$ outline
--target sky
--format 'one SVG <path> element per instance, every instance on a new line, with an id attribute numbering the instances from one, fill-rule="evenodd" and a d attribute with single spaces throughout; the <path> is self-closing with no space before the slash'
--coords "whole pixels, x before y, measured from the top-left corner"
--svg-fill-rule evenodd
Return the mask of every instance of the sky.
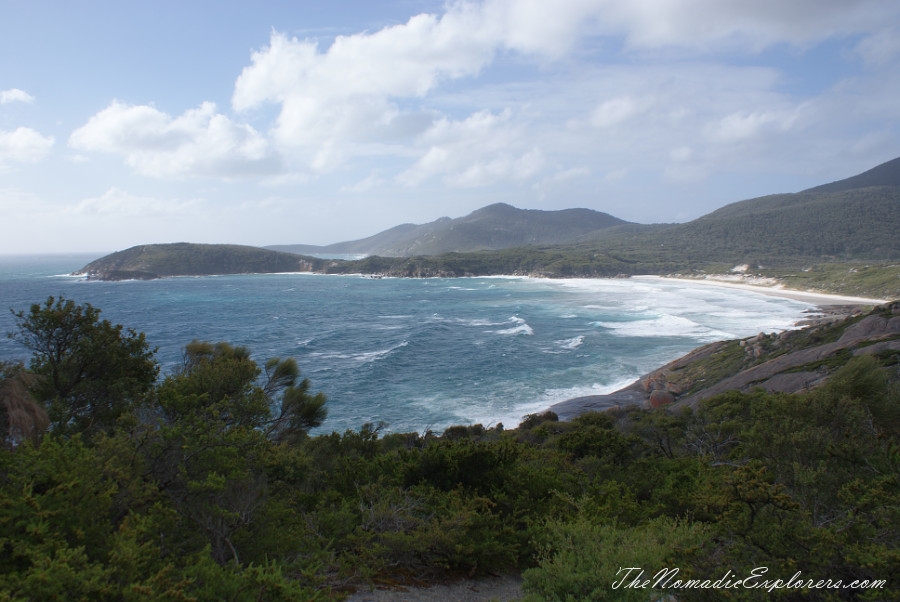
<path id="1" fill-rule="evenodd" d="M 900 155 L 900 2 L 891 0 L 491 0 L 172 1 L 155 2 L 0 0 L 0 254 L 104 253 L 148 243 L 324 244 L 366 237 L 396 225 L 460 216 L 497 201 L 528 209 L 590 208 L 639 223 L 685 222 L 737 200 L 802 189 L 852 176 Z"/>

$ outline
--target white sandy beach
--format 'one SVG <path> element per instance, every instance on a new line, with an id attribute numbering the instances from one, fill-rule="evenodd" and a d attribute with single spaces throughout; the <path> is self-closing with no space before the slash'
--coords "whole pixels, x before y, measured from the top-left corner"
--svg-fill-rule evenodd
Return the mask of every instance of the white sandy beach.
<path id="1" fill-rule="evenodd" d="M 791 299 L 808 303 L 818 306 L 851 305 L 877 305 L 885 303 L 891 300 L 848 296 L 788 289 L 768 278 L 762 281 L 766 283 L 751 284 L 736 276 L 734 280 L 723 277 L 683 278 L 647 275 L 645 276 L 632 276 L 633 279 L 637 279 L 680 282 L 705 285 L 741 289 L 767 295 Z"/>

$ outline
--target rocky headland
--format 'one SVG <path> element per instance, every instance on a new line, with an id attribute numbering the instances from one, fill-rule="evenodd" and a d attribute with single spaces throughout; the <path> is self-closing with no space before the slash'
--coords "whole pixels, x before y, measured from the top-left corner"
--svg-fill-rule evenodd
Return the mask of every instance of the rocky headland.
<path id="1" fill-rule="evenodd" d="M 563 421 L 585 412 L 637 405 L 647 408 L 667 408 L 694 407 L 702 400 L 727 391 L 747 391 L 758 387 L 771 392 L 798 393 L 807 391 L 821 384 L 851 357 L 863 354 L 895 353 L 900 350 L 900 300 L 872 307 L 856 305 L 834 305 L 821 308 L 802 323 L 805 328 L 774 333 L 761 333 L 744 339 L 713 342 L 703 346 L 645 375 L 626 387 L 610 394 L 579 397 L 553 405 L 550 409 Z"/>

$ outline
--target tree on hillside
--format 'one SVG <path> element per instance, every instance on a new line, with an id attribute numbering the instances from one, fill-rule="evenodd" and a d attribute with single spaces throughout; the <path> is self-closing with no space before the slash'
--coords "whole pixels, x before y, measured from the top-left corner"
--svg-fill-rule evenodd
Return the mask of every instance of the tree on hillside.
<path id="1" fill-rule="evenodd" d="M 13 312 L 19 331 L 10 335 L 33 352 L 29 370 L 38 377 L 32 384 L 31 392 L 46 408 L 52 431 L 65 436 L 83 432 L 88 436 L 104 431 L 109 432 L 119 417 L 144 402 L 156 380 L 159 368 L 144 335 L 100 319 L 100 311 L 89 304 L 78 305 L 74 301 L 50 296 L 43 305 L 33 304 L 28 311 Z"/>
<path id="2" fill-rule="evenodd" d="M 327 415 L 325 394 L 311 394 L 309 379 L 300 379 L 300 372 L 295 359 L 272 358 L 265 363 L 264 372 L 251 357 L 248 348 L 221 342 L 215 344 L 195 340 L 185 347 L 181 371 L 166 380 L 162 390 L 177 392 L 175 397 L 164 395 L 163 409 L 168 420 L 177 420 L 179 415 L 185 412 L 196 412 L 216 406 L 219 418 L 227 428 L 239 426 L 262 429 L 272 441 L 295 442 L 305 436 L 307 430 L 321 425 Z"/>
<path id="3" fill-rule="evenodd" d="M 309 391 L 311 382 L 306 378 L 299 380 L 300 372 L 296 362 L 293 358 L 284 359 L 272 358 L 265 364 L 266 383 L 263 388 L 269 398 L 277 401 L 274 405 L 277 409 L 267 425 L 266 430 L 269 437 L 278 442 L 295 443 L 304 437 L 310 429 L 320 426 L 324 421 L 327 415 L 325 395 L 320 392 L 313 395 Z"/>
<path id="4" fill-rule="evenodd" d="M 268 493 L 266 466 L 278 442 L 294 443 L 306 437 L 307 429 L 320 425 L 325 416 L 325 396 L 308 394 L 309 381 L 297 382 L 300 373 L 294 360 L 271 359 L 265 365 L 265 376 L 246 348 L 229 344 L 194 341 L 185 347 L 182 369 L 164 380 L 158 389 L 160 427 L 154 431 L 147 455 L 151 460 L 151 474 L 171 500 L 182 524 L 181 533 L 194 533 L 193 539 L 208 543 L 214 559 L 221 564 L 241 564 L 241 542 L 252 538 L 256 515 L 266 504 Z"/>

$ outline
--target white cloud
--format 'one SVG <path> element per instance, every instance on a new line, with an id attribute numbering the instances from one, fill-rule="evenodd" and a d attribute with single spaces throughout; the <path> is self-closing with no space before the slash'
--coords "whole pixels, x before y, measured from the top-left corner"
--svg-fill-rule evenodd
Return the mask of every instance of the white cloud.
<path id="1" fill-rule="evenodd" d="M 596 0 L 488 0 L 482 3 L 453 2 L 440 15 L 418 14 L 404 23 L 373 31 L 338 37 L 326 48 L 311 40 L 301 40 L 273 31 L 268 46 L 252 53 L 251 62 L 237 78 L 232 98 L 233 109 L 244 113 L 274 103 L 279 113 L 271 131 L 272 140 L 303 169 L 318 173 L 331 172 L 356 157 L 388 153 L 404 156 L 417 142 L 443 128 L 450 120 L 438 110 L 433 126 L 409 116 L 435 111 L 435 104 L 423 112 L 429 101 L 434 103 L 444 83 L 477 76 L 503 52 L 513 52 L 542 61 L 558 59 L 588 36 L 607 36 L 624 39 L 627 49 L 640 50 L 675 47 L 694 52 L 722 47 L 750 53 L 781 43 L 802 46 L 832 37 L 869 33 L 883 28 L 884 6 L 878 0 L 797 0 L 789 3 L 782 0 L 683 0 L 679 2 Z M 444 173 L 451 182 L 493 181 L 491 174 L 530 171 L 507 167 L 523 157 L 522 153 L 495 157 L 479 168 L 454 159 L 453 150 L 441 145 L 429 146 L 400 178 L 408 184 L 429 178 L 429 173 Z M 612 127 L 650 111 L 660 95 L 648 89 L 649 95 L 639 96 L 620 91 L 609 95 L 587 116 L 587 122 L 602 129 Z M 720 124 L 718 135 L 722 140 L 748 134 L 753 128 L 752 115 Z M 484 107 L 469 107 L 473 116 L 482 113 Z M 393 147 L 375 141 L 393 138 Z"/>
<path id="2" fill-rule="evenodd" d="M 467 6 L 449 11 L 440 18 L 432 15 L 417 15 L 404 24 L 387 28 L 375 33 L 338 37 L 324 53 L 315 42 L 297 39 L 274 33 L 267 48 L 253 54 L 251 65 L 244 69 L 236 83 L 232 102 L 235 110 L 246 111 L 270 102 L 280 104 L 280 112 L 272 135 L 282 147 L 307 152 L 302 157 L 316 171 L 329 171 L 354 152 L 346 144 L 371 142 L 399 121 L 408 128 L 409 120 L 403 121 L 396 100 L 422 97 L 434 88 L 439 81 L 476 74 L 492 58 L 493 46 L 480 32 L 484 27 Z"/>
<path id="3" fill-rule="evenodd" d="M 8 90 L 0 91 L 0 104 L 5 104 L 15 102 L 33 103 L 35 99 L 31 95 L 24 91 L 19 89 L 14 88 Z"/>
<path id="4" fill-rule="evenodd" d="M 271 102 L 279 106 L 279 114 L 272 131 L 273 140 L 308 168 L 320 173 L 335 169 L 354 156 L 385 152 L 385 146 L 371 146 L 375 140 L 394 139 L 395 146 L 386 150 L 403 156 L 413 141 L 436 121 L 433 129 L 440 129 L 443 117 L 440 111 L 423 119 L 430 112 L 403 106 L 413 99 L 422 103 L 446 82 L 477 76 L 504 49 L 553 57 L 569 48 L 597 3 L 578 1 L 557 6 L 535 1 L 492 0 L 483 4 L 460 2 L 449 4 L 442 15 L 419 14 L 405 23 L 370 32 L 338 37 L 328 48 L 321 49 L 316 41 L 295 39 L 274 31 L 268 46 L 252 54 L 251 63 L 236 80 L 232 103 L 236 111 L 251 111 Z M 427 164 L 441 153 L 437 149 L 421 160 Z M 469 175 L 459 174 L 463 180 L 479 180 L 467 169 Z"/>
<path id="5" fill-rule="evenodd" d="M 204 205 L 203 201 L 195 199 L 187 201 L 165 200 L 150 197 L 134 195 L 113 186 L 99 197 L 93 197 L 84 199 L 68 210 L 68 212 L 84 216 L 142 217 L 147 218 L 152 217 L 183 216 L 188 213 L 198 212 Z"/>
<path id="6" fill-rule="evenodd" d="M 678 2 L 660 2 L 656 0 L 631 0 L 627 2 L 604 0 L 595 3 L 602 32 L 624 34 L 628 46 L 635 49 L 674 47 L 701 49 L 723 48 L 754 52 L 781 43 L 804 46 L 833 37 L 841 37 L 880 30 L 886 22 L 900 15 L 900 7 L 895 3 L 886 3 L 879 0 L 775 0 L 682 0 Z"/>
<path id="7" fill-rule="evenodd" d="M 72 133 L 68 144 L 76 150 L 109 152 L 123 156 L 126 163 L 144 175 L 165 178 L 175 178 L 189 176 L 213 176 L 227 179 L 246 175 L 274 173 L 280 167 L 265 138 L 248 125 L 240 124 L 217 112 L 214 103 L 205 102 L 175 118 L 149 105 L 128 105 L 115 101 L 110 106 L 95 115 L 83 126 Z"/>
<path id="8" fill-rule="evenodd" d="M 741 111 L 729 114 L 722 118 L 710 127 L 710 136 L 715 140 L 728 143 L 747 140 L 767 134 L 780 133 L 790 130 L 798 118 L 794 111 L 787 112 L 783 111 L 763 110 L 750 112 Z"/>
<path id="9" fill-rule="evenodd" d="M 5 164 L 14 163 L 34 163 L 39 161 L 47 155 L 55 142 L 52 136 L 45 137 L 33 129 L 22 127 L 12 131 L 0 131 L 0 170 Z"/>
<path id="10" fill-rule="evenodd" d="M 615 126 L 628 120 L 643 110 L 639 103 L 634 99 L 628 96 L 621 96 L 601 103 L 598 107 L 593 110 L 589 118 L 589 123 L 594 126 L 600 128 L 607 128 Z"/>
<path id="11" fill-rule="evenodd" d="M 416 143 L 424 150 L 414 165 L 398 175 L 397 182 L 407 186 L 414 186 L 435 176 L 442 176 L 444 182 L 453 186 L 467 187 L 488 185 L 503 180 L 523 181 L 537 174 L 544 167 L 545 159 L 542 150 L 533 146 L 522 152 L 526 139 L 523 128 L 513 123 L 511 112 L 507 111 L 497 114 L 486 111 L 480 111 L 463 120 L 456 121 L 444 118 L 436 122 Z"/>

